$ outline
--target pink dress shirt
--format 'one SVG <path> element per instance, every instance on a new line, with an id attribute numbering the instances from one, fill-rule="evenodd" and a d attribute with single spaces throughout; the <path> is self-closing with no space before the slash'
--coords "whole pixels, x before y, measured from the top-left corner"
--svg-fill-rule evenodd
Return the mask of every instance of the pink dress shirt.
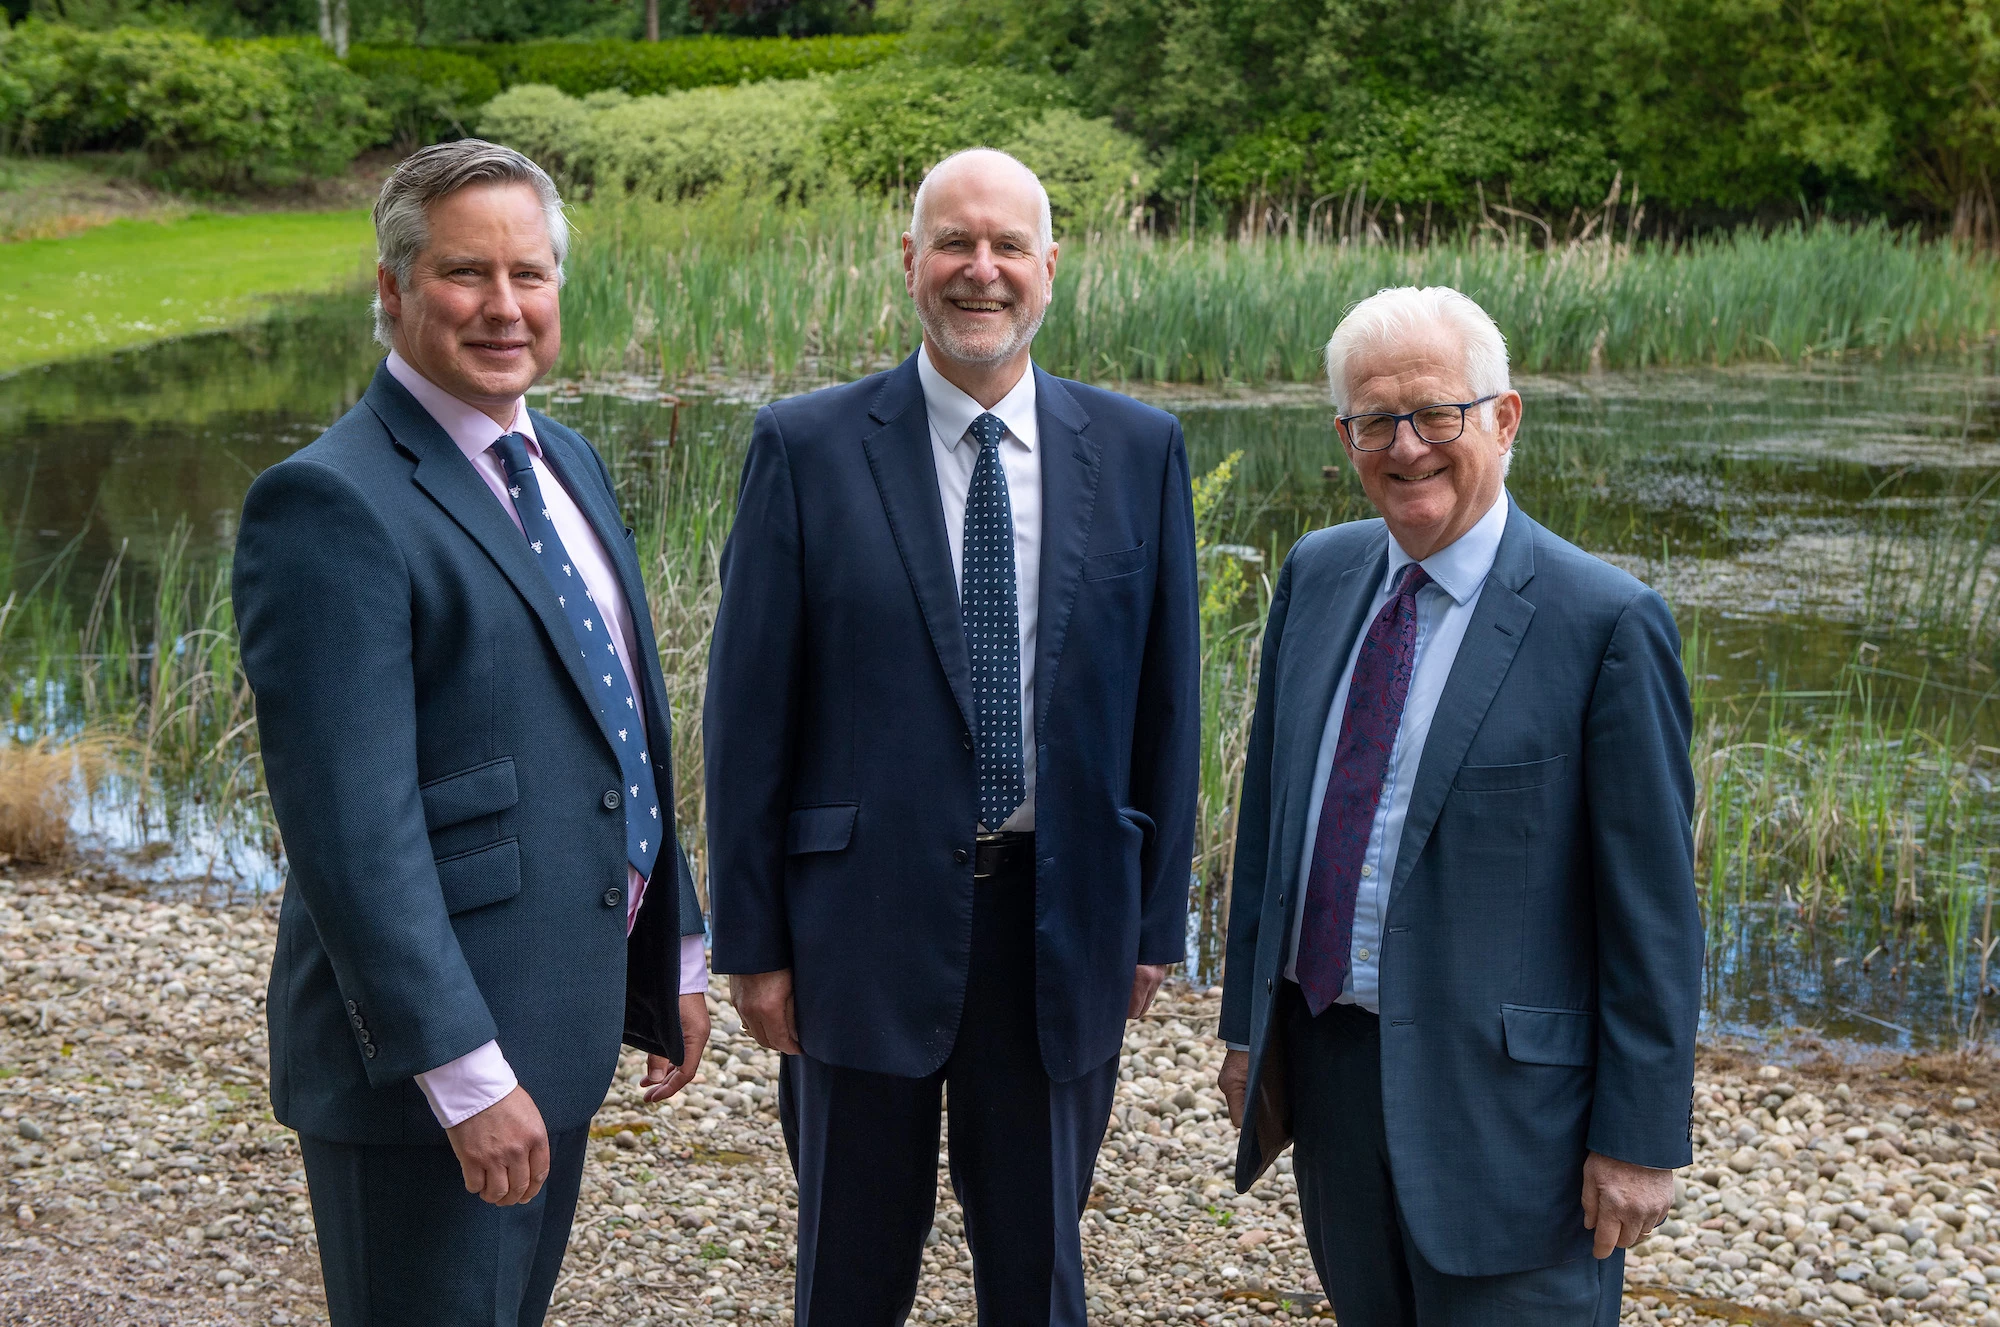
<path id="1" fill-rule="evenodd" d="M 525 437 L 531 457 L 543 454 L 524 400 L 515 402 L 512 427 L 502 428 L 490 416 L 433 385 L 393 351 L 385 367 L 454 441 L 518 529 L 522 525 L 510 497 L 504 470 L 491 445 L 509 431 Z M 534 467 L 551 522 L 596 603 L 606 610 L 604 623 L 635 695 L 642 694 L 629 643 L 634 639 L 631 613 L 605 548 L 552 467 Z M 448 1129 L 497 1102 L 518 1084 L 496 1040 L 490 1041 L 466 1055 L 415 1076 L 439 1122 Z M 702 935 L 682 937 L 680 990 L 684 994 L 706 992 L 709 980 Z M 629 871 L 628 935 L 635 922 L 647 885 L 635 868 Z M 664 852 L 660 860 L 672 874 L 677 855 Z M 644 714 L 639 717 L 644 741 Z"/>

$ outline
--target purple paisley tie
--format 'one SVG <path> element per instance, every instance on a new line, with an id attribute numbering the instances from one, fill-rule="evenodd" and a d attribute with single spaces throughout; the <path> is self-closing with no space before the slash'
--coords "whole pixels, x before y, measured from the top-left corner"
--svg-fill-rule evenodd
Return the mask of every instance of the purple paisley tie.
<path id="1" fill-rule="evenodd" d="M 1391 596 L 1370 625 L 1356 662 L 1315 837 L 1296 965 L 1297 976 L 1312 1016 L 1318 1016 L 1342 994 L 1350 969 L 1350 951 L 1360 873 L 1384 785 L 1414 667 L 1417 622 L 1416 593 L 1432 581 L 1420 563 L 1406 565 Z"/>

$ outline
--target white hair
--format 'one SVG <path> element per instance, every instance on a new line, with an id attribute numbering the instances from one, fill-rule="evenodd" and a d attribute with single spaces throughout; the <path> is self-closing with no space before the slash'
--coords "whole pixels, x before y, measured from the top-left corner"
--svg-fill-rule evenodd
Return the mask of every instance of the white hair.
<path id="1" fill-rule="evenodd" d="M 1039 254 L 1046 255 L 1053 243 L 1052 215 L 1048 193 L 1034 172 L 1011 154 L 993 148 L 975 147 L 951 154 L 931 167 L 919 185 L 913 201 L 909 232 L 919 253 L 926 247 L 928 235 L 925 225 L 926 202 L 931 185 L 957 163 L 971 164 L 976 160 L 1005 162 L 1024 174 L 1034 187 L 1038 202 L 1037 240 Z"/>
<path id="2" fill-rule="evenodd" d="M 439 200 L 464 188 L 485 184 L 522 183 L 534 189 L 543 211 L 556 267 L 555 278 L 560 286 L 569 246 L 569 228 L 562 200 L 552 180 L 536 163 L 514 149 L 477 139 L 463 139 L 424 147 L 401 162 L 383 186 L 373 211 L 380 264 L 391 272 L 405 294 L 416 259 L 429 242 L 428 211 Z M 394 320 L 383 307 L 378 292 L 373 305 L 376 339 L 385 349 L 393 349 Z"/>
<path id="3" fill-rule="evenodd" d="M 1379 347 L 1409 333 L 1440 326 L 1456 333 L 1461 343 L 1468 396 L 1474 398 L 1503 394 L 1511 389 L 1506 340 L 1488 313 L 1472 299 L 1452 288 L 1407 286 L 1384 289 L 1352 306 L 1326 344 L 1326 365 L 1332 399 L 1338 413 L 1349 412 L 1351 384 L 1347 381 L 1348 366 L 1357 353 Z M 1493 406 L 1490 402 L 1482 409 L 1482 423 L 1490 425 Z"/>

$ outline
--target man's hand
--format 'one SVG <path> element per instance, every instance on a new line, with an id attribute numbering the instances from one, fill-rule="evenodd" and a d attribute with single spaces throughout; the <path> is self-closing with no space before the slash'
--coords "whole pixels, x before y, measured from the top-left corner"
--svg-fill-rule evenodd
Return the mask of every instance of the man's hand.
<path id="1" fill-rule="evenodd" d="M 732 975 L 729 979 L 731 1001 L 743 1019 L 745 1030 L 762 1046 L 786 1054 L 803 1053 L 797 1036 L 792 974 L 786 969 L 756 974 Z"/>
<path id="2" fill-rule="evenodd" d="M 680 995 L 678 1003 L 679 1018 L 684 1042 L 684 1057 L 678 1064 L 664 1056 L 648 1054 L 647 1071 L 641 1082 L 645 1100 L 654 1103 L 665 1101 L 698 1079 L 703 1055 L 711 1031 L 705 993 L 698 992 Z"/>
<path id="3" fill-rule="evenodd" d="M 1241 1129 L 1244 1117 L 1249 1061 L 1248 1051 L 1227 1050 L 1218 1075 L 1218 1086 L 1226 1100 L 1232 1124 Z"/>
<path id="4" fill-rule="evenodd" d="M 466 1190 L 495 1205 L 507 1206 L 530 1201 L 538 1194 L 550 1171 L 550 1152 L 544 1120 L 527 1092 L 519 1085 L 497 1102 L 445 1131 L 462 1168 Z"/>
<path id="5" fill-rule="evenodd" d="M 1590 1152 L 1584 1165 L 1582 1199 L 1586 1228 L 1595 1231 L 1594 1256 L 1602 1260 L 1616 1248 L 1631 1248 L 1665 1219 L 1673 1200 L 1673 1171 L 1635 1165 Z"/>
<path id="6" fill-rule="evenodd" d="M 1168 965 L 1139 964 L 1136 968 L 1133 986 L 1128 1006 L 1128 1020 L 1139 1018 L 1145 1014 L 1168 973 Z"/>

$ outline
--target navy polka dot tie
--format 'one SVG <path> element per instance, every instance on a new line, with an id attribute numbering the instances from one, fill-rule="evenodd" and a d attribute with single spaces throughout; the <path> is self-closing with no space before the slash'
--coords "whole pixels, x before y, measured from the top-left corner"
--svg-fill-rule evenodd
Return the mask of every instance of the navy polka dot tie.
<path id="1" fill-rule="evenodd" d="M 629 861 L 643 880 L 649 880 L 665 836 L 655 783 L 633 692 L 601 614 L 560 539 L 549 516 L 523 435 L 509 432 L 492 445 L 507 475 L 509 490 L 535 558 L 552 585 L 573 633 L 572 645 L 583 657 L 586 675 L 593 679 L 595 708 L 607 734 L 615 738 L 613 746 L 621 771 Z"/>
<path id="2" fill-rule="evenodd" d="M 971 658 L 980 825 L 996 832 L 1025 800 L 1020 679 L 1020 648 L 1013 526 L 1008 488 L 998 449 L 1006 425 L 992 413 L 981 413 L 967 431 L 980 450 L 967 497 L 963 534 L 962 591 L 963 622 Z"/>

